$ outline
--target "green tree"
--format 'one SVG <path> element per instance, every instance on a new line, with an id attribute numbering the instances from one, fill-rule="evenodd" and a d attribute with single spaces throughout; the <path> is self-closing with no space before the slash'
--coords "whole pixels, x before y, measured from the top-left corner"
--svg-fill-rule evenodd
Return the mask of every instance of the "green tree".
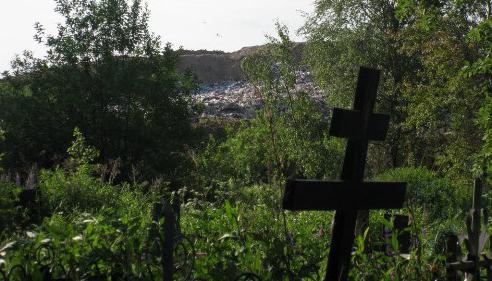
<path id="1" fill-rule="evenodd" d="M 341 149 L 340 142 L 329 137 L 326 130 L 327 124 L 324 119 L 321 107 L 315 103 L 307 92 L 296 89 L 295 85 L 298 81 L 302 68 L 300 63 L 294 56 L 294 43 L 290 40 L 287 28 L 277 23 L 278 39 L 271 37 L 267 48 L 252 56 L 245 58 L 242 63 L 243 69 L 249 81 L 254 85 L 256 94 L 261 97 L 265 107 L 257 112 L 257 116 L 252 125 L 253 130 L 265 133 L 265 139 L 259 142 L 265 144 L 267 152 L 261 159 L 265 159 L 272 176 L 277 179 L 295 174 L 299 176 L 316 177 L 333 177 L 338 169 L 336 165 L 340 163 Z"/>
<path id="2" fill-rule="evenodd" d="M 469 183 L 472 178 L 471 172 L 482 145 L 483 131 L 476 122 L 480 112 L 482 126 L 490 120 L 487 109 L 480 110 L 485 101 L 476 80 L 466 78 L 462 73 L 463 67 L 480 57 L 481 50 L 466 40 L 467 34 L 490 14 L 490 1 L 416 1 L 410 0 L 390 1 L 372 0 L 368 1 L 354 0 L 349 1 L 317 0 L 315 4 L 316 10 L 302 30 L 308 37 L 307 61 L 321 85 L 325 88 L 329 105 L 348 106 L 352 98 L 354 84 L 346 81 L 354 81 L 359 66 L 364 65 L 381 69 L 383 74 L 380 84 L 377 105 L 379 111 L 391 114 L 391 124 L 385 144 L 372 146 L 368 158 L 368 176 L 379 173 L 390 167 L 411 166 L 424 166 L 444 174 L 463 185 Z"/>
<path id="3" fill-rule="evenodd" d="M 481 132 L 482 148 L 475 164 L 476 172 L 480 173 L 486 171 L 490 178 L 492 174 L 492 80 L 491 76 L 492 72 L 492 48 L 490 42 L 492 42 L 492 20 L 490 12 L 492 9 L 489 4 L 487 18 L 476 27 L 470 31 L 468 37 L 469 41 L 477 46 L 481 55 L 464 67 L 461 73 L 464 77 L 473 81 L 476 86 L 476 91 L 482 102 L 476 106 L 480 107 L 476 120 Z"/>
<path id="4" fill-rule="evenodd" d="M 438 169 L 449 177 L 461 181 L 463 185 L 471 183 L 473 166 L 476 162 L 482 143 L 483 131 L 477 122 L 480 110 L 485 101 L 481 79 L 465 73 L 471 73 L 469 66 L 481 58 L 484 54 L 479 45 L 470 40 L 470 34 L 490 13 L 489 1 L 461 1 L 446 3 L 401 1 L 399 8 L 399 17 L 408 24 L 401 33 L 402 43 L 402 52 L 414 58 L 417 67 L 415 71 L 406 73 L 402 88 L 407 102 L 405 109 L 407 117 L 403 125 L 410 138 L 407 142 L 407 150 L 413 159 L 415 165 L 424 165 Z"/>
<path id="5" fill-rule="evenodd" d="M 482 38 L 479 42 L 470 40 L 468 34 L 490 16 L 491 6 L 489 1 L 415 1 L 411 0 L 389 1 L 372 0 L 368 1 L 345 1 L 317 0 L 316 10 L 303 29 L 308 36 L 307 60 L 319 82 L 326 90 L 330 106 L 337 105 L 347 106 L 351 100 L 354 85 L 346 81 L 355 81 L 355 74 L 360 64 L 382 69 L 383 73 L 380 85 L 378 105 L 380 111 L 390 114 L 392 119 L 386 145 L 374 147 L 368 159 L 377 159 L 378 164 L 369 163 L 369 174 L 376 174 L 389 167 L 397 167 L 405 165 L 420 166 L 436 169 L 452 178 L 465 181 L 471 179 L 471 170 L 479 155 L 484 129 L 488 113 L 482 86 L 487 80 L 484 75 L 465 75 L 471 71 L 470 65 L 479 66 L 486 54 L 488 39 Z"/>
<path id="6" fill-rule="evenodd" d="M 48 48 L 48 55 L 40 60 L 27 53 L 13 61 L 12 71 L 5 73 L 8 91 L 2 91 L 0 98 L 0 119 L 5 126 L 6 136 L 6 149 L 5 163 L 11 167 L 19 167 L 31 162 L 38 162 L 43 165 L 50 165 L 64 158 L 63 148 L 69 145 L 73 128 L 78 127 L 85 135 L 88 143 L 100 150 L 100 160 L 121 158 L 126 165 L 144 163 L 148 174 L 165 173 L 175 168 L 183 142 L 189 137 L 190 129 L 188 100 L 185 95 L 195 88 L 188 77 L 184 77 L 176 71 L 178 55 L 169 44 L 162 47 L 159 38 L 148 30 L 149 10 L 138 0 L 56 0 L 56 10 L 64 19 L 55 35 L 46 35 L 41 24 L 36 24 L 36 40 Z"/>
<path id="7" fill-rule="evenodd" d="M 375 155 L 380 155 L 383 163 L 381 168 L 373 167 L 375 174 L 382 168 L 399 166 L 403 164 L 402 151 L 402 129 L 399 125 L 404 118 L 401 107 L 404 102 L 402 98 L 400 85 L 406 70 L 412 67 L 412 61 L 400 52 L 401 43 L 398 39 L 398 35 L 404 24 L 397 18 L 395 1 L 372 0 L 368 1 L 353 0 L 349 1 L 317 0 L 315 4 L 315 13 L 309 18 L 302 31 L 308 38 L 306 59 L 318 82 L 325 90 L 328 102 L 330 107 L 336 106 L 349 107 L 352 101 L 356 83 L 350 81 L 356 81 L 358 70 L 361 65 L 381 69 L 383 73 L 380 83 L 377 105 L 379 111 L 390 114 L 392 126 L 388 135 L 386 145 L 377 148 Z"/>

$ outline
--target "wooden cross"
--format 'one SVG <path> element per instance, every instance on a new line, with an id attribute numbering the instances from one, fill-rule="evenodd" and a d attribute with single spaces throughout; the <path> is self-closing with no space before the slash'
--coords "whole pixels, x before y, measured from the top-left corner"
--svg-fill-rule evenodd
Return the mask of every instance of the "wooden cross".
<path id="1" fill-rule="evenodd" d="M 404 200 L 406 183 L 374 182 L 363 183 L 363 179 L 368 145 L 369 140 L 384 140 L 389 126 L 389 116 L 372 112 L 376 97 L 380 71 L 367 68 L 360 68 L 353 110 L 335 108 L 329 133 L 333 136 L 348 138 L 342 173 L 340 181 L 294 180 L 287 183 L 285 189 L 283 205 L 284 209 L 293 210 L 336 210 L 329 256 L 325 281 L 334 281 L 347 280 L 348 271 L 353 244 L 357 214 L 357 210 L 382 209 L 393 209 L 401 207 Z"/>

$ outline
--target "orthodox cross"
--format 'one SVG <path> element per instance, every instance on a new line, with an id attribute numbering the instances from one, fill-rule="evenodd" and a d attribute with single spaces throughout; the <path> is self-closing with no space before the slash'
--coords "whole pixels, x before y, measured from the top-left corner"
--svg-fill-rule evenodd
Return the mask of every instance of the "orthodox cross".
<path id="1" fill-rule="evenodd" d="M 404 200 L 406 184 L 393 182 L 363 182 L 364 171 L 367 153 L 368 141 L 373 140 L 379 141 L 384 140 L 389 126 L 389 115 L 372 113 L 376 97 L 380 71 L 361 67 L 355 95 L 353 110 L 334 108 L 329 134 L 336 137 L 348 138 L 342 172 L 340 181 L 294 180 L 286 183 L 283 205 L 284 209 L 293 210 L 336 210 L 333 226 L 332 237 L 325 281 L 342 281 L 347 280 L 348 272 L 353 245 L 357 214 L 357 210 L 384 209 L 392 209 L 401 208 Z"/>

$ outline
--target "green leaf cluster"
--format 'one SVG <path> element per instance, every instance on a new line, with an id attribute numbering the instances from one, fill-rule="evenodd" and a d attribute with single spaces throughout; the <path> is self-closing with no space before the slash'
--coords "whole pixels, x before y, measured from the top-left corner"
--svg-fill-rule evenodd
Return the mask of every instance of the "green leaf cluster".
<path id="1" fill-rule="evenodd" d="M 5 140 L 2 145 L 5 156 L 3 161 L 10 169 L 21 169 L 34 163 L 44 167 L 50 167 L 66 158 L 63 148 L 71 142 L 72 130 L 76 127 L 85 135 L 87 143 L 100 151 L 98 159 L 102 162 L 122 158 L 124 174 L 129 174 L 132 164 L 145 163 L 147 176 L 170 173 L 181 159 L 182 143 L 191 138 L 190 111 L 187 95 L 197 88 L 190 75 L 181 75 L 176 69 L 178 54 L 170 45 L 161 46 L 160 38 L 148 30 L 149 11 L 140 0 L 56 0 L 56 11 L 64 21 L 58 25 L 57 33 L 53 35 L 46 34 L 42 25 L 36 24 L 38 41 L 49 50 L 44 58 L 35 58 L 29 51 L 13 60 L 11 70 L 5 73 L 0 93 L 0 121 L 5 132 Z"/>

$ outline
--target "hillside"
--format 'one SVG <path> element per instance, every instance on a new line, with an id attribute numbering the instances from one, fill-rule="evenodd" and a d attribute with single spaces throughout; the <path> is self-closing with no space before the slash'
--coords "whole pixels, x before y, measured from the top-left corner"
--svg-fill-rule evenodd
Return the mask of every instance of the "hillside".
<path id="1" fill-rule="evenodd" d="M 247 56 L 255 53 L 264 48 L 264 45 L 260 46 L 254 46 L 241 48 L 240 50 L 233 52 L 214 51 L 202 50 L 183 50 L 180 57 L 180 62 L 178 68 L 181 72 L 187 69 L 191 69 L 197 76 L 200 82 L 205 85 L 209 84 L 244 80 L 244 77 L 240 65 L 242 59 Z M 295 43 L 294 53 L 295 57 L 300 59 L 304 45 L 304 43 Z"/>
<path id="2" fill-rule="evenodd" d="M 199 91 L 193 98 L 194 102 L 203 106 L 203 112 L 200 113 L 200 117 L 213 117 L 243 119 L 253 118 L 256 110 L 260 109 L 262 106 L 261 98 L 257 95 L 253 86 L 246 82 L 240 66 L 242 59 L 247 56 L 252 55 L 261 50 L 266 45 L 260 46 L 245 47 L 237 51 L 228 53 L 222 51 L 194 50 L 183 50 L 180 57 L 179 71 L 183 71 L 190 68 L 197 76 L 201 86 Z M 312 98 L 323 108 L 323 96 L 322 91 L 315 86 L 308 72 L 304 72 L 297 75 L 297 90 L 304 91 L 311 94 Z M 296 59 L 301 60 L 304 43 L 295 43 L 294 52 Z"/>

